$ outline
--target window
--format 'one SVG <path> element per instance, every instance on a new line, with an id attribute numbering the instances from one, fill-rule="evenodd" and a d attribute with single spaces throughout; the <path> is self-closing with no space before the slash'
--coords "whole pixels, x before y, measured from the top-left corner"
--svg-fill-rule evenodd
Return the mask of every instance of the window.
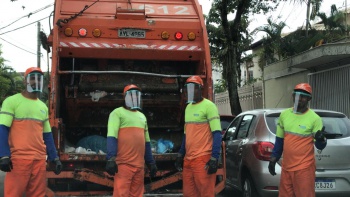
<path id="1" fill-rule="evenodd" d="M 350 120 L 346 117 L 344 115 L 334 114 L 336 113 L 322 112 L 316 112 L 322 119 L 323 126 L 325 126 L 325 131 L 328 133 L 327 138 L 332 139 L 337 138 L 342 138 L 349 137 L 350 135 Z M 273 113 L 267 115 L 266 118 L 267 125 L 269 129 L 272 133 L 276 134 L 278 118 L 279 118 L 280 113 Z"/>
<path id="2" fill-rule="evenodd" d="M 235 134 L 236 134 L 235 132 L 240 119 L 240 117 L 236 117 L 238 118 L 235 118 L 228 128 L 226 134 L 227 132 L 226 137 L 227 140 L 231 140 L 235 139 Z"/>
<path id="3" fill-rule="evenodd" d="M 239 131 L 238 129 L 237 139 L 242 139 L 246 138 L 251 124 L 254 116 L 252 115 L 245 115 L 242 120 L 240 124 Z"/>

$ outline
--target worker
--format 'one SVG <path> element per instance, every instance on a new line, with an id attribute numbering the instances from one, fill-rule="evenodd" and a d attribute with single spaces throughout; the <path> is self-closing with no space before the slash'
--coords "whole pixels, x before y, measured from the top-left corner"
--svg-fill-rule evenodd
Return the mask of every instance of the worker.
<path id="1" fill-rule="evenodd" d="M 176 159 L 175 166 L 179 171 L 183 171 L 183 197 L 215 197 L 215 190 L 216 174 L 218 166 L 218 161 L 221 150 L 221 140 L 222 142 L 220 119 L 217 107 L 214 103 L 207 99 L 202 97 L 203 80 L 198 76 L 191 76 L 186 80 L 184 93 L 188 103 L 185 110 L 185 120 L 184 135 L 181 146 Z"/>
<path id="2" fill-rule="evenodd" d="M 24 78 L 25 89 L 21 92 L 7 98 L 3 102 L 0 114 L 0 163 L 1 171 L 7 172 L 4 181 L 4 197 L 18 197 L 24 194 L 28 197 L 44 197 L 46 190 L 46 157 L 48 161 L 54 164 L 54 173 L 58 175 L 62 169 L 62 165 L 57 154 L 50 125 L 48 118 L 48 108 L 42 101 L 38 99 L 38 93 L 42 92 L 43 86 L 43 73 L 40 68 L 34 67 L 30 67 L 25 71 Z"/>
<path id="3" fill-rule="evenodd" d="M 157 170 L 157 166 L 152 154 L 150 140 L 147 123 L 147 120 L 144 114 L 139 111 L 142 109 L 141 90 L 138 86 L 133 84 L 125 86 L 123 93 L 125 102 L 124 106 L 117 108 L 110 113 L 108 122 L 107 145 L 107 158 L 106 171 L 112 176 L 114 176 L 114 184 L 113 197 L 142 197 L 144 190 L 144 164 L 146 163 L 149 170 L 149 174 L 151 178 L 155 177 Z"/>
<path id="4" fill-rule="evenodd" d="M 307 83 L 301 83 L 295 86 L 292 96 L 293 98 L 294 106 L 283 111 L 281 113 L 278 120 L 275 143 L 270 160 L 268 168 L 271 175 L 276 175 L 275 168 L 276 163 L 281 157 L 283 152 L 282 170 L 280 180 L 279 197 L 289 197 L 293 196 L 298 197 L 310 197 L 315 196 L 315 188 L 314 188 L 316 164 L 315 165 L 314 147 L 314 143 L 317 149 L 322 150 L 326 147 L 327 141 L 321 119 L 314 111 L 308 108 L 308 103 L 312 97 L 312 91 L 311 86 Z"/>

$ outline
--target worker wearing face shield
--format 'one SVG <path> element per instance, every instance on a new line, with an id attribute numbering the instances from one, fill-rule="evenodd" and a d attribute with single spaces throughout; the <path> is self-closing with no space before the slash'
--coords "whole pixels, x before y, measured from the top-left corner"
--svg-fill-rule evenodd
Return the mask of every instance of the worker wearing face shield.
<path id="1" fill-rule="evenodd" d="M 147 120 L 143 113 L 139 111 L 142 109 L 141 89 L 138 86 L 132 84 L 125 86 L 123 93 L 124 97 L 124 106 L 116 109 L 110 113 L 108 122 L 107 145 L 107 160 L 106 169 L 107 173 L 114 177 L 114 186 L 113 197 L 122 197 L 126 196 L 141 197 L 143 196 L 144 188 L 144 164 L 146 163 L 151 178 L 156 177 L 157 168 L 156 163 L 152 156 L 149 133 L 148 131 Z"/>
<path id="2" fill-rule="evenodd" d="M 221 128 L 218 110 L 215 104 L 209 100 L 202 97 L 203 80 L 198 76 L 193 76 L 186 79 L 185 90 L 185 94 L 188 104 L 185 110 L 185 124 L 183 141 L 176 160 L 175 166 L 179 171 L 183 171 L 183 195 L 186 197 L 215 197 L 215 189 L 216 174 L 221 145 Z"/>
<path id="3" fill-rule="evenodd" d="M 279 197 L 288 197 L 293 196 L 297 197 L 310 196 L 315 196 L 314 181 L 315 183 L 315 173 L 316 167 L 314 153 L 314 144 L 318 150 L 323 150 L 326 146 L 327 142 L 321 118 L 312 110 L 308 108 L 308 103 L 312 98 L 312 91 L 311 86 L 307 83 L 301 83 L 295 86 L 292 96 L 294 102 L 293 107 L 285 110 L 281 112 L 278 122 L 277 127 L 275 145 L 273 149 L 268 169 L 271 175 L 276 175 L 275 168 L 276 163 L 281 157 L 283 152 L 282 168 L 279 191 Z"/>
<path id="4" fill-rule="evenodd" d="M 0 114 L 0 170 L 7 172 L 4 183 L 4 196 L 8 197 L 25 195 L 29 197 L 45 196 L 46 190 L 46 156 L 50 163 L 55 164 L 54 173 L 59 175 L 62 169 L 62 165 L 57 154 L 48 118 L 48 108 L 42 101 L 38 99 L 38 93 L 42 92 L 43 88 L 43 73 L 40 68 L 32 67 L 26 70 L 24 77 L 25 90 L 22 92 L 9 97 L 4 100 Z"/>

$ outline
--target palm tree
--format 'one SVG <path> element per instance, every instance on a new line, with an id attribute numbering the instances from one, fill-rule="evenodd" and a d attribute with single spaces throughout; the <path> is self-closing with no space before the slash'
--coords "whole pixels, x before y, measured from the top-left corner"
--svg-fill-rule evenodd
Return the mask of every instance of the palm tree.
<path id="1" fill-rule="evenodd" d="M 285 52 L 283 51 L 281 47 L 283 44 L 283 40 L 281 35 L 283 30 L 287 25 L 282 21 L 278 23 L 274 23 L 271 18 L 270 16 L 267 21 L 268 23 L 267 25 L 261 26 L 256 28 L 253 32 L 255 33 L 259 32 L 263 32 L 267 33 L 268 37 L 263 39 L 263 44 L 265 53 L 265 59 L 266 59 L 268 63 L 274 62 L 276 60 L 274 57 L 275 53 L 277 53 L 278 59 L 279 61 L 283 57 Z"/>
<path id="2" fill-rule="evenodd" d="M 345 17 L 343 13 L 337 10 L 336 5 L 333 4 L 331 7 L 331 11 L 330 16 L 328 16 L 324 13 L 318 13 L 317 15 L 321 20 L 325 27 L 326 32 L 326 36 L 327 42 L 332 42 L 339 39 L 343 38 L 346 33 L 346 27 L 344 24 Z"/>

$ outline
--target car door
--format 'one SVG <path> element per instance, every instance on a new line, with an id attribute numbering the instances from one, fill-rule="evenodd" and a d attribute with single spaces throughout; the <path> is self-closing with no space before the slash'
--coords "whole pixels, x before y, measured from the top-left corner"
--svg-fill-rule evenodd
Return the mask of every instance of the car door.
<path id="1" fill-rule="evenodd" d="M 232 147 L 232 142 L 236 137 L 236 129 L 238 126 L 241 117 L 236 117 L 230 124 L 227 129 L 225 135 L 226 152 L 226 170 L 227 182 L 229 183 L 233 181 L 233 175 L 232 173 L 234 154 Z"/>
<path id="2" fill-rule="evenodd" d="M 238 185 L 239 181 L 239 171 L 241 167 L 242 159 L 242 153 L 246 143 L 248 142 L 248 132 L 251 125 L 253 121 L 254 116 L 249 114 L 250 115 L 244 115 L 241 119 L 236 130 L 236 134 L 231 143 L 231 144 L 230 148 L 233 153 L 233 165 L 231 169 L 232 169 L 232 181 L 234 185 Z"/>

